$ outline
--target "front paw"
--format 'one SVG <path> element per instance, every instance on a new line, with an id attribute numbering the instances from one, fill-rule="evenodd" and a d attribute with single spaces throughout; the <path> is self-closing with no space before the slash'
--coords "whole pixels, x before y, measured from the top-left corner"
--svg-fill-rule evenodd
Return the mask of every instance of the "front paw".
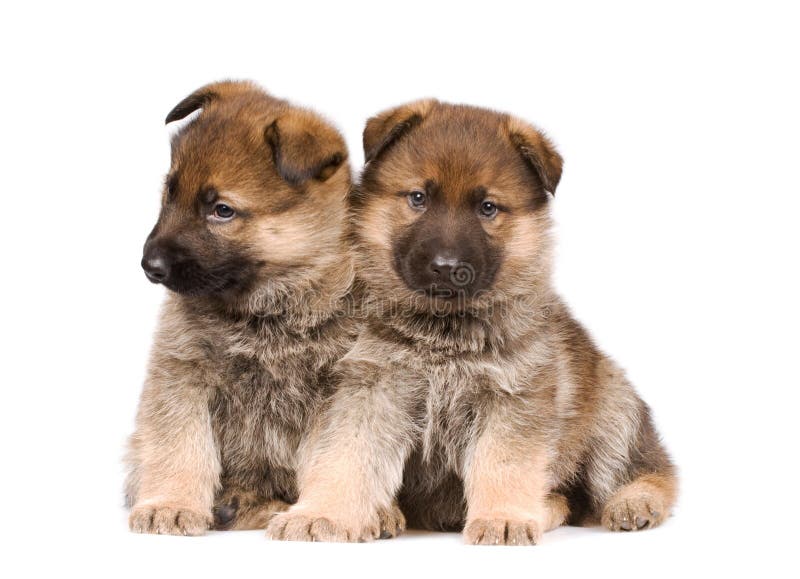
<path id="1" fill-rule="evenodd" d="M 328 517 L 300 510 L 296 511 L 290 511 L 276 515 L 272 518 L 267 527 L 266 534 L 269 539 L 290 541 L 351 542 L 361 542 L 370 541 L 379 537 L 381 533 L 380 525 L 377 517 L 374 521 L 364 524 L 347 524 L 332 517 Z"/>
<path id="2" fill-rule="evenodd" d="M 204 534 L 210 527 L 212 522 L 211 515 L 195 510 L 169 505 L 152 504 L 133 506 L 129 516 L 129 525 L 131 532 L 142 533 L 179 535 L 195 536 Z"/>
<path id="3" fill-rule="evenodd" d="M 502 518 L 478 518 L 468 522 L 464 530 L 464 538 L 466 543 L 478 545 L 507 545 L 518 546 L 539 544 L 542 534 L 541 527 L 536 520 L 510 520 Z"/>
<path id="4" fill-rule="evenodd" d="M 406 527 L 406 521 L 404 516 L 398 505 L 395 503 L 387 509 L 379 511 L 380 533 L 378 538 L 383 539 L 395 538 L 405 531 Z"/>

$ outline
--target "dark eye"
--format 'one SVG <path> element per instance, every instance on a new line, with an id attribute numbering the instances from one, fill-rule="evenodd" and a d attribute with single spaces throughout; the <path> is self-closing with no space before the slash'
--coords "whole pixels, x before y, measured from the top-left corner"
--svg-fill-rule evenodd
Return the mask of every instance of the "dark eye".
<path id="1" fill-rule="evenodd" d="M 235 213 L 234 209 L 224 204 L 220 203 L 215 205 L 212 215 L 215 219 L 225 221 L 229 220 L 234 217 Z"/>
<path id="2" fill-rule="evenodd" d="M 411 207 L 415 209 L 420 209 L 424 208 L 426 200 L 426 193 L 419 191 L 415 191 L 408 194 L 408 202 Z"/>
<path id="3" fill-rule="evenodd" d="M 491 218 L 495 217 L 498 212 L 498 207 L 493 203 L 489 201 L 485 201 L 481 203 L 479 210 L 481 216 L 487 218 Z"/>

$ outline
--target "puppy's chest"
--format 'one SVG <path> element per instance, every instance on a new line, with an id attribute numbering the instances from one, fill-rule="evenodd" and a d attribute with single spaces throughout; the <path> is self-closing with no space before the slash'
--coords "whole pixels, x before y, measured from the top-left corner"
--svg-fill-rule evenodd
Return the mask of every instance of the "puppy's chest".
<path id="1" fill-rule="evenodd" d="M 492 389 L 492 384 L 489 376 L 483 368 L 465 363 L 448 362 L 431 365 L 427 370 L 423 382 L 423 394 L 420 401 L 421 455 L 424 461 L 445 465 L 450 469 L 460 472 L 465 451 L 475 435 L 485 402 Z"/>
<path id="2" fill-rule="evenodd" d="M 336 357 L 335 348 L 318 348 L 319 344 L 305 346 L 301 341 L 290 348 L 285 345 L 271 350 L 257 342 L 257 347 L 247 347 L 247 342 L 243 341 L 223 352 L 220 368 L 220 379 L 210 405 L 212 424 L 219 447 L 224 469 L 228 472 L 262 471 L 266 467 L 294 468 L 296 449 L 320 403 L 330 390 L 330 370 Z"/>

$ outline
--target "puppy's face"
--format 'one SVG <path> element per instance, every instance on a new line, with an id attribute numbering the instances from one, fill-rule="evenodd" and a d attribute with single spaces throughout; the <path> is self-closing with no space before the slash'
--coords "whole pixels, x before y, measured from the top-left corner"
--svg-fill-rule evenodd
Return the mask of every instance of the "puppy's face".
<path id="1" fill-rule="evenodd" d="M 531 283 L 542 265 L 536 256 L 545 254 L 549 221 L 547 213 L 548 191 L 553 192 L 560 178 L 562 161 L 547 139 L 533 127 L 506 115 L 472 107 L 448 105 L 432 101 L 421 101 L 389 111 L 370 120 L 364 134 L 367 163 L 359 191 L 352 197 L 358 238 L 362 247 L 362 274 L 381 291 L 398 292 L 405 298 L 424 296 L 423 308 L 446 301 L 457 308 L 496 297 L 502 291 L 518 293 L 525 283 Z"/>
<path id="2" fill-rule="evenodd" d="M 201 107 L 203 112 L 175 136 L 172 146 L 172 161 L 163 192 L 161 214 L 145 245 L 142 266 L 149 279 L 183 295 L 212 295 L 231 298 L 245 294 L 258 284 L 313 267 L 324 253 L 338 251 L 345 208 L 344 199 L 349 187 L 345 145 L 337 132 L 314 114 L 290 106 L 247 83 L 218 83 L 201 89 L 180 103 L 167 118 L 167 122 L 180 119 Z"/>

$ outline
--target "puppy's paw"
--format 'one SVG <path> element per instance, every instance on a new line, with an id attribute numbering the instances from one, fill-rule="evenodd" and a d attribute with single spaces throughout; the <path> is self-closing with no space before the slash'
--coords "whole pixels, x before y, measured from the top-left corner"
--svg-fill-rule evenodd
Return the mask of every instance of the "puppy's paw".
<path id="1" fill-rule="evenodd" d="M 540 543 L 542 532 L 540 524 L 534 520 L 511 520 L 500 518 L 478 518 L 468 522 L 464 530 L 464 538 L 466 543 L 478 545 L 508 545 L 515 546 L 534 545 Z"/>
<path id="2" fill-rule="evenodd" d="M 129 515 L 129 525 L 131 532 L 142 533 L 179 535 L 195 536 L 204 534 L 210 527 L 212 522 L 212 515 L 194 510 L 170 505 L 161 505 L 153 504 L 149 505 L 134 506 Z"/>
<path id="3" fill-rule="evenodd" d="M 636 494 L 626 493 L 620 493 L 611 499 L 604 508 L 601 520 L 603 526 L 613 531 L 635 531 L 655 527 L 664 521 L 666 508 L 662 500 L 658 495 L 645 492 Z"/>
<path id="4" fill-rule="evenodd" d="M 226 496 L 219 500 L 213 510 L 214 530 L 262 530 L 266 528 L 268 523 L 277 513 L 286 511 L 291 505 L 279 500 L 266 500 L 243 495 L 241 499 L 237 496 Z"/>
<path id="5" fill-rule="evenodd" d="M 266 534 L 268 538 L 273 540 L 335 542 L 364 542 L 373 540 L 380 536 L 380 525 L 377 518 L 373 521 L 366 524 L 345 524 L 331 518 L 301 510 L 291 511 L 275 515 L 268 524 Z"/>
<path id="6" fill-rule="evenodd" d="M 400 535 L 406 528 L 406 521 L 402 512 L 397 504 L 393 502 L 392 506 L 385 510 L 379 511 L 380 531 L 378 538 L 383 539 L 393 538 Z"/>

